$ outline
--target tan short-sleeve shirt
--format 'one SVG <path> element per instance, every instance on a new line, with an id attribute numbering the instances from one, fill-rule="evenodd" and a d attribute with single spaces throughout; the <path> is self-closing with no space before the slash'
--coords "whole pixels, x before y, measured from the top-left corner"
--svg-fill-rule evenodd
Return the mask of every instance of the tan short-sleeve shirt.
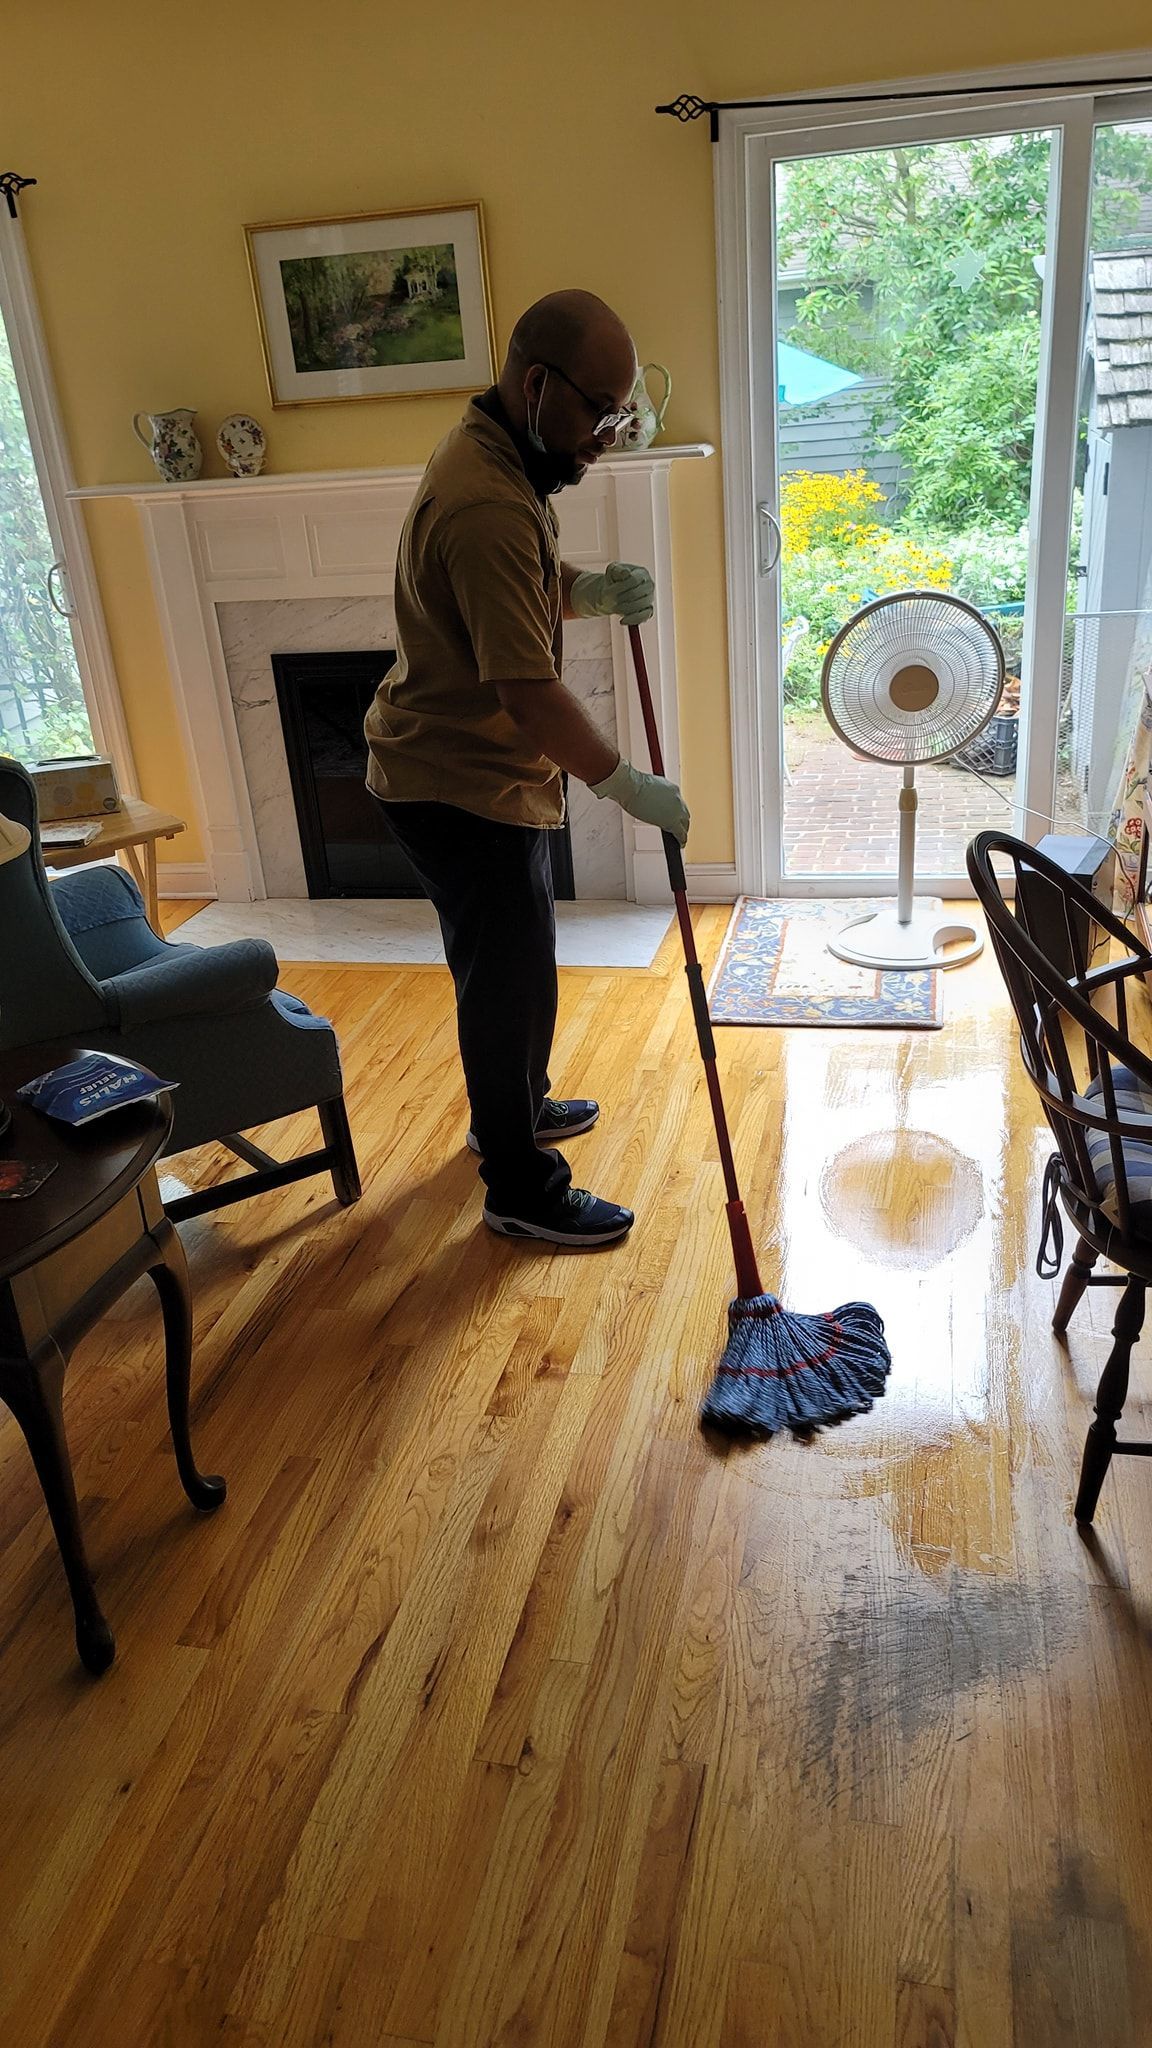
<path id="1" fill-rule="evenodd" d="M 530 484 L 513 439 L 472 401 L 464 418 L 435 449 L 403 529 L 397 560 L 395 591 L 398 660 L 380 684 L 365 721 L 371 790 L 389 801 L 441 801 L 494 820 L 528 826 L 558 826 L 564 818 L 563 784 L 558 766 L 538 754 L 500 704 L 495 684 L 504 680 L 553 681 L 560 673 L 562 603 L 556 515 Z"/>

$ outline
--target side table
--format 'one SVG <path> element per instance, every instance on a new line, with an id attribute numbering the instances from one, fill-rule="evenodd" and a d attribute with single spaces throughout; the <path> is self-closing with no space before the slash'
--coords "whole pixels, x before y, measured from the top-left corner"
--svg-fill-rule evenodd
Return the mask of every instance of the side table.
<path id="1" fill-rule="evenodd" d="M 187 1266 L 182 1246 L 161 1202 L 154 1164 L 172 1128 L 170 1097 L 128 1105 L 77 1129 L 58 1124 L 14 1099 L 17 1086 L 80 1055 L 84 1047 L 53 1041 L 0 1055 L 0 1103 L 12 1111 L 11 1125 L 0 1137 L 0 1157 L 57 1162 L 40 1189 L 26 1199 L 0 1201 L 0 1396 L 23 1430 L 45 1496 L 72 1597 L 78 1654 L 89 1671 L 98 1675 L 114 1661 L 115 1639 L 99 1605 L 83 1541 L 63 1414 L 63 1382 L 71 1349 L 140 1275 L 149 1272 L 159 1295 L 165 1332 L 168 1411 L 179 1477 L 190 1500 L 200 1509 L 215 1510 L 226 1496 L 225 1479 L 197 1471 L 189 1431 L 192 1313 Z"/>
<path id="2" fill-rule="evenodd" d="M 149 922 L 158 935 L 163 936 L 160 925 L 156 844 L 159 839 L 171 839 L 186 829 L 182 819 L 135 799 L 125 797 L 119 811 L 88 822 L 99 823 L 99 835 L 85 847 L 66 848 L 48 845 L 43 850 L 46 864 L 53 870 L 61 870 L 107 859 L 112 853 L 122 853 L 144 898 Z M 136 852 L 142 848 L 142 863 Z"/>

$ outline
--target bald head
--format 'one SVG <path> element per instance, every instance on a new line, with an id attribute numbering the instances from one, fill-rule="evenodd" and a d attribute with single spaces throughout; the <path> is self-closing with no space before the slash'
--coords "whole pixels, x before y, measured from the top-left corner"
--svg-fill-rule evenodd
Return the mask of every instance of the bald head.
<path id="1" fill-rule="evenodd" d="M 536 363 L 552 362 L 577 375 L 578 366 L 589 353 L 606 365 L 621 366 L 626 376 L 630 367 L 635 377 L 635 353 L 629 332 L 616 312 L 596 295 L 578 288 L 550 293 L 530 306 L 515 325 L 506 362 L 521 374 Z"/>
<path id="2" fill-rule="evenodd" d="M 596 433 L 601 419 L 622 407 L 632 391 L 637 371 L 636 351 L 630 335 L 619 315 L 598 296 L 578 288 L 551 293 L 531 305 L 515 325 L 497 388 L 510 419 L 521 432 L 529 425 L 541 434 L 550 451 L 569 459 L 574 467 L 573 481 L 614 441 L 613 433 Z"/>

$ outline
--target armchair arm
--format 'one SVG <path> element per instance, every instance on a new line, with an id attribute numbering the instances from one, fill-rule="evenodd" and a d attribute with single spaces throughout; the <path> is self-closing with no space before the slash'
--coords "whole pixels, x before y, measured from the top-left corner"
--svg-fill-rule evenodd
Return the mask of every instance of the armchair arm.
<path id="1" fill-rule="evenodd" d="M 101 990 L 113 1005 L 119 1028 L 127 1030 L 169 1019 L 237 1010 L 261 1002 L 277 984 L 278 964 L 274 950 L 265 940 L 243 939 L 209 948 L 165 947 L 163 953 L 147 963 L 104 980 Z"/>

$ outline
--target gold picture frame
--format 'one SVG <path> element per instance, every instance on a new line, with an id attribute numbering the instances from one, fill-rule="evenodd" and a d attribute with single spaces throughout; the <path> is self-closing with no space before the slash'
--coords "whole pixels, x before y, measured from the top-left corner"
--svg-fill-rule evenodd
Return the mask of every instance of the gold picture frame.
<path id="1" fill-rule="evenodd" d="M 494 380 L 493 325 L 482 205 L 476 201 L 408 209 L 246 225 L 244 232 L 270 398 L 274 408 L 427 395 L 459 395 L 484 389 Z"/>

